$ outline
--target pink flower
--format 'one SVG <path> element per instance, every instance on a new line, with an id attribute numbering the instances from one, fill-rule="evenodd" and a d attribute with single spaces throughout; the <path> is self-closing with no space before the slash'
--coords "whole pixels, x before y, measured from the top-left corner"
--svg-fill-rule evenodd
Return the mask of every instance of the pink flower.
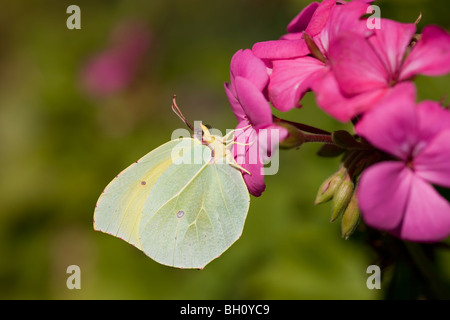
<path id="1" fill-rule="evenodd" d="M 410 80 L 418 74 L 434 76 L 447 74 L 450 70 L 450 35 L 444 30 L 435 26 L 428 26 L 424 28 L 420 39 L 413 47 L 411 52 L 407 55 L 408 48 L 416 29 L 414 24 L 405 24 L 381 18 L 381 29 L 375 29 L 373 35 L 367 37 L 352 31 L 343 32 L 331 41 L 328 52 L 328 59 L 332 72 L 323 75 L 321 79 L 314 83 L 313 88 L 315 92 L 318 105 L 331 115 L 342 121 L 348 121 L 355 116 L 368 110 L 388 92 L 399 83 Z"/>
<path id="2" fill-rule="evenodd" d="M 358 199 L 363 219 L 370 226 L 387 231 L 405 240 L 429 242 L 439 241 L 450 235 L 450 204 L 434 188 L 432 184 L 450 188 L 450 111 L 443 109 L 437 102 L 425 101 L 415 105 L 415 89 L 413 84 L 406 82 L 397 85 L 377 106 L 363 116 L 362 120 L 356 125 L 356 131 L 377 148 L 393 156 L 392 160 L 380 162 L 366 169 L 362 174 L 357 189 Z"/>
<path id="3" fill-rule="evenodd" d="M 135 21 L 128 21 L 121 24 L 115 28 L 112 34 L 110 47 L 90 58 L 82 70 L 81 80 L 84 88 L 90 95 L 104 97 L 110 95 L 128 86 L 134 78 L 137 72 L 142 59 L 148 50 L 150 42 L 150 35 L 146 27 Z"/>
<path id="4" fill-rule="evenodd" d="M 232 109 L 238 122 L 235 134 L 235 141 L 239 144 L 233 145 L 233 150 L 235 157 L 237 163 L 250 173 L 243 172 L 243 177 L 250 193 L 255 196 L 260 196 L 265 188 L 264 177 L 262 172 L 264 157 L 270 156 L 273 149 L 279 142 L 287 136 L 287 130 L 274 125 L 273 121 L 271 108 L 263 93 L 268 81 L 268 76 L 265 64 L 261 60 L 254 56 L 251 50 L 239 50 L 232 58 L 230 68 L 230 83 L 225 83 L 225 90 Z M 269 132 L 268 138 L 260 138 L 260 131 Z M 278 141 L 270 139 L 272 133 L 278 134 Z"/>
<path id="5" fill-rule="evenodd" d="M 288 26 L 288 33 L 279 40 L 256 43 L 252 49 L 256 56 L 272 62 L 273 67 L 268 88 L 268 96 L 274 107 L 282 111 L 286 111 L 299 106 L 299 102 L 305 93 L 312 88 L 317 79 L 329 73 L 328 52 L 330 42 L 345 30 L 354 30 L 362 34 L 367 33 L 366 22 L 359 19 L 367 10 L 368 6 L 367 1 L 354 1 L 340 5 L 336 5 L 336 1 L 326 0 L 319 4 L 315 2 L 306 7 L 299 15 L 292 20 Z M 311 43 L 307 43 L 306 36 L 310 38 Z"/>

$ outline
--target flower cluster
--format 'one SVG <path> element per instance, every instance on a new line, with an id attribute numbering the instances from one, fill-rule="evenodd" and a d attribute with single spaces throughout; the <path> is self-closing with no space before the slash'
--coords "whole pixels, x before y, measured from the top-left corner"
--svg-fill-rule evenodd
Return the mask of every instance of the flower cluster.
<path id="1" fill-rule="evenodd" d="M 360 214 L 366 224 L 407 240 L 428 242 L 441 240 L 450 235 L 450 204 L 437 190 L 435 186 L 450 188 L 450 111 L 438 102 L 428 101 L 416 102 L 416 90 L 414 80 L 415 75 L 438 76 L 450 73 L 450 33 L 437 26 L 425 26 L 420 34 L 416 33 L 416 23 L 403 23 L 379 17 L 375 25 L 371 24 L 372 1 L 355 0 L 349 1 L 324 0 L 320 3 L 313 2 L 301 11 L 287 26 L 287 33 L 278 39 L 256 43 L 251 49 L 240 50 L 232 57 L 230 69 L 230 83 L 225 83 L 225 90 L 233 111 L 238 121 L 235 150 L 235 159 L 246 171 L 243 176 L 251 195 L 260 196 L 266 186 L 261 171 L 265 160 L 278 145 L 296 147 L 305 142 L 325 142 L 318 155 L 343 155 L 341 168 L 320 186 L 316 203 L 333 200 L 333 220 L 342 217 L 342 233 L 347 237 L 357 225 Z M 329 115 L 342 122 L 354 123 L 355 135 L 345 132 L 328 133 L 319 129 L 312 130 L 309 126 L 277 118 L 272 115 L 272 106 L 282 112 L 301 107 L 301 99 L 309 91 L 313 92 L 318 106 Z M 271 134 L 260 137 L 261 128 L 278 132 L 275 140 Z M 257 152 L 258 161 L 248 162 L 248 155 Z"/>

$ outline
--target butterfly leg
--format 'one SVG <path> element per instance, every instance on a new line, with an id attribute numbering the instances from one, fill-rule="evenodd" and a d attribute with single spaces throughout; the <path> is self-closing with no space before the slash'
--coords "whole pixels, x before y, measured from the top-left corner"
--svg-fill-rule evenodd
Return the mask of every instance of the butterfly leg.
<path id="1" fill-rule="evenodd" d="M 231 153 L 231 152 L 228 151 L 226 155 L 226 159 L 228 164 L 233 167 L 246 173 L 250 175 L 251 175 L 251 173 L 236 162 L 236 161 Z"/>
<path id="2" fill-rule="evenodd" d="M 230 163 L 231 166 L 248 174 L 249 175 L 251 175 L 251 173 L 247 170 L 235 162 L 234 163 Z"/>
<path id="3" fill-rule="evenodd" d="M 250 124 L 244 127 L 232 130 L 229 132 L 224 136 L 223 135 L 223 140 L 225 144 L 227 144 L 233 141 L 234 139 L 234 135 L 232 139 L 228 140 L 227 140 L 229 136 L 230 136 L 236 132 L 237 131 L 245 130 L 246 129 L 252 126 Z"/>

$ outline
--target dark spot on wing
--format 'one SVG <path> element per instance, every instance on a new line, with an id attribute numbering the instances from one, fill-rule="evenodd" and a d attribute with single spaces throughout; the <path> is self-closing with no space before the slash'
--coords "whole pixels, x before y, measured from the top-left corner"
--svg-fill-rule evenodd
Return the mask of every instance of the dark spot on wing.
<path id="1" fill-rule="evenodd" d="M 176 213 L 177 217 L 178 218 L 182 218 L 185 214 L 186 213 L 182 210 L 181 210 Z"/>
<path id="2" fill-rule="evenodd" d="M 140 184 L 144 186 L 145 184 L 146 186 L 146 181 L 141 181 Z"/>

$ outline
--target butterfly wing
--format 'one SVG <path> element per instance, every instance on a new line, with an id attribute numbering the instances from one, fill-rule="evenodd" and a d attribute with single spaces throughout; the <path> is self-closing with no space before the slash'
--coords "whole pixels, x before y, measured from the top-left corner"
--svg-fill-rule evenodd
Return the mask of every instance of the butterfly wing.
<path id="1" fill-rule="evenodd" d="M 124 170 L 109 183 L 99 198 L 96 207 L 94 215 L 94 229 L 100 231 L 107 233 L 120 238 L 141 249 L 141 245 L 139 239 L 139 227 L 142 214 L 142 210 L 150 192 L 153 188 L 159 178 L 170 165 L 172 165 L 175 158 L 173 150 L 182 143 L 190 145 L 192 139 L 187 138 L 172 140 L 147 154 Z"/>
<path id="2" fill-rule="evenodd" d="M 149 257 L 162 264 L 182 268 L 202 268 L 208 263 L 219 256 L 241 236 L 249 205 L 249 195 L 244 181 L 240 172 L 228 164 L 214 163 L 209 162 L 211 154 L 210 148 L 197 142 L 192 148 L 186 151 L 190 152 L 194 163 L 178 165 L 174 164 L 170 165 L 160 177 L 154 187 L 149 194 L 144 206 L 140 229 L 140 238 L 142 249 Z"/>

